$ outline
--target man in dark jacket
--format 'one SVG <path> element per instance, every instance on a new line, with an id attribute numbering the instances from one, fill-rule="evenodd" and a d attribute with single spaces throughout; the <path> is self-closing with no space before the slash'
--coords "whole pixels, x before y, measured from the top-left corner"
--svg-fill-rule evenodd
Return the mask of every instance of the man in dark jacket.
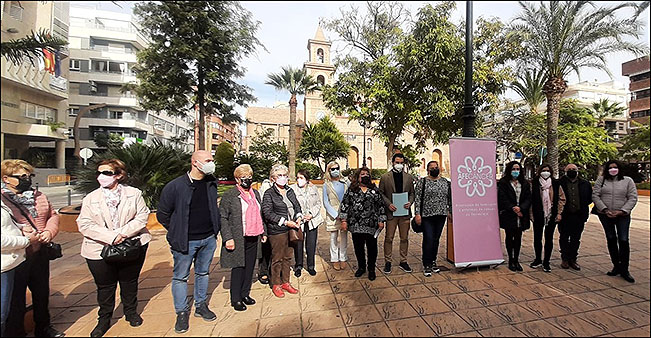
<path id="1" fill-rule="evenodd" d="M 194 290 L 195 316 L 200 317 L 207 321 L 215 321 L 216 315 L 207 307 L 207 295 L 210 267 L 216 248 L 216 238 L 220 230 L 220 215 L 217 203 L 217 182 L 214 176 L 215 167 L 211 153 L 206 151 L 197 151 L 192 156 L 192 167 L 190 171 L 167 184 L 162 191 L 157 212 L 158 221 L 168 230 L 167 239 L 170 245 L 174 262 L 172 285 L 172 291 L 177 318 L 175 330 L 178 334 L 188 331 L 190 304 L 186 301 L 187 295 L 187 284 L 191 266 L 194 260 L 195 280 Z"/>
<path id="2" fill-rule="evenodd" d="M 568 164 L 565 168 L 565 176 L 560 179 L 561 186 L 566 196 L 566 203 L 562 215 L 562 219 L 559 225 L 559 230 L 560 234 L 559 243 L 562 261 L 561 267 L 565 269 L 571 268 L 580 271 L 580 267 L 577 263 L 578 250 L 580 245 L 580 239 L 586 223 L 589 217 L 589 206 L 591 203 L 592 188 L 589 182 L 579 177 L 578 167 L 574 164 Z"/>

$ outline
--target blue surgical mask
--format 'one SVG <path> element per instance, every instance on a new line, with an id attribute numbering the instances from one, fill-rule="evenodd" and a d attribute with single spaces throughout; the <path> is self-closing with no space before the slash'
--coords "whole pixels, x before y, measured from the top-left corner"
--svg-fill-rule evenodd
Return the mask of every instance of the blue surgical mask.
<path id="1" fill-rule="evenodd" d="M 520 171 L 517 171 L 513 170 L 512 172 L 511 170 L 511 175 L 513 179 L 517 179 L 519 177 L 520 173 Z"/>

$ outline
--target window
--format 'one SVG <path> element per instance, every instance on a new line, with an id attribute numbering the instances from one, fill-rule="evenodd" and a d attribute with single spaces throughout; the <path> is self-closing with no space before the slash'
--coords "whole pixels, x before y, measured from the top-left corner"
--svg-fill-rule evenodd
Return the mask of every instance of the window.
<path id="1" fill-rule="evenodd" d="M 68 115 L 71 116 L 77 116 L 80 110 L 79 108 L 69 108 L 68 111 Z"/>
<path id="2" fill-rule="evenodd" d="M 319 48 L 317 51 L 317 59 L 320 63 L 324 63 L 324 53 L 323 49 Z"/>
<path id="3" fill-rule="evenodd" d="M 79 71 L 80 69 L 80 60 L 71 59 L 70 62 L 70 70 L 74 70 Z"/>
<path id="4" fill-rule="evenodd" d="M 325 79 L 323 75 L 318 75 L 317 78 L 317 82 L 319 85 L 320 86 L 324 86 L 325 84 Z"/>
<path id="5" fill-rule="evenodd" d="M 637 100 L 649 97 L 651 93 L 650 90 L 651 89 L 645 89 L 639 91 L 633 92 L 632 99 L 633 100 Z"/>
<path id="6" fill-rule="evenodd" d="M 166 130 L 169 132 L 173 132 L 174 130 L 174 125 L 172 123 L 168 122 L 166 124 Z"/>
<path id="7" fill-rule="evenodd" d="M 630 79 L 631 82 L 641 81 L 642 80 L 650 78 L 651 74 L 650 72 L 646 72 L 641 74 L 631 76 Z"/>
<path id="8" fill-rule="evenodd" d="M 636 111 L 631 113 L 631 118 L 637 118 L 646 117 L 651 115 L 649 109 L 645 110 L 639 111 Z"/>
<path id="9" fill-rule="evenodd" d="M 370 151 L 372 150 L 372 139 L 370 138 L 368 138 L 367 141 L 366 149 Z"/>
<path id="10" fill-rule="evenodd" d="M 107 66 L 106 61 L 96 60 L 94 60 L 90 63 L 92 63 L 92 70 L 98 72 L 106 72 L 107 70 Z"/>
<path id="11" fill-rule="evenodd" d="M 51 108 L 34 104 L 27 102 L 21 102 L 20 107 L 21 111 L 25 117 L 36 119 L 44 121 L 54 121 L 56 114 L 56 109 Z"/>
<path id="12" fill-rule="evenodd" d="M 110 111 L 110 119 L 122 119 L 124 114 L 123 112 L 119 111 Z"/>

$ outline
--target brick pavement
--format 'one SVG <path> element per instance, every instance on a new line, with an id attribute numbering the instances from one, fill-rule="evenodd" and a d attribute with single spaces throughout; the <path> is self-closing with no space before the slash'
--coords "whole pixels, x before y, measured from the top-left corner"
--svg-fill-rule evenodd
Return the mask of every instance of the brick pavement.
<path id="1" fill-rule="evenodd" d="M 635 210 L 631 231 L 631 272 L 638 282 L 631 285 L 619 277 L 609 277 L 604 274 L 611 268 L 603 231 L 596 217 L 592 216 L 584 232 L 579 261 L 583 268 L 580 272 L 560 269 L 557 239 L 550 273 L 530 269 L 528 265 L 533 255 L 531 230 L 525 233 L 521 258 L 525 272 L 513 273 L 504 266 L 494 269 L 483 268 L 464 271 L 450 270 L 427 278 L 423 276 L 420 261 L 421 235 L 410 234 L 409 263 L 415 271 L 409 275 L 396 268 L 388 277 L 378 269 L 378 278 L 371 283 L 365 276 L 357 280 L 353 275 L 356 263 L 351 240 L 349 247 L 349 265 L 346 271 L 334 271 L 329 265 L 328 237 L 323 228 L 319 236 L 316 276 L 312 277 L 305 273 L 297 280 L 292 276 L 292 284 L 300 290 L 299 295 L 288 295 L 283 299 L 274 298 L 268 287 L 255 282 L 251 296 L 259 302 L 244 312 L 236 312 L 230 307 L 228 291 L 230 272 L 219 268 L 218 251 L 211 270 L 210 306 L 219 318 L 210 324 L 192 316 L 188 333 L 177 335 L 173 329 L 175 319 L 171 291 L 172 258 L 163 231 L 155 232 L 141 276 L 139 297 L 144 325 L 132 329 L 123 318 L 119 300 L 109 336 L 443 336 L 447 335 L 472 336 L 650 336 L 650 280 L 649 197 L 642 197 Z M 79 254 L 81 239 L 79 233 L 62 233 L 56 238 L 64 246 L 64 257 L 52 263 L 50 308 L 54 325 L 69 336 L 88 336 L 96 323 L 97 312 L 95 286 L 84 260 Z M 446 248 L 442 242 L 438 262 L 451 267 L 444 259 Z M 381 237 L 378 267 L 383 265 Z M 394 240 L 394 252 L 398 253 L 398 240 Z"/>

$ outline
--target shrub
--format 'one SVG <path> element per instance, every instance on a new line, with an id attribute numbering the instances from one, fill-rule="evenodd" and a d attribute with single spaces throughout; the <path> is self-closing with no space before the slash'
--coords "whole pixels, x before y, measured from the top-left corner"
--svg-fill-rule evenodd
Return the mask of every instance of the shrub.
<path id="1" fill-rule="evenodd" d="M 298 173 L 299 170 L 303 170 L 304 169 L 308 171 L 312 179 L 320 179 L 322 175 L 321 170 L 319 166 L 309 163 L 305 163 L 297 160 L 296 165 L 296 172 Z"/>
<path id="2" fill-rule="evenodd" d="M 235 167 L 234 163 L 235 159 L 235 151 L 233 147 L 229 142 L 223 142 L 218 145 L 216 149 L 214 158 L 216 166 L 215 176 L 221 179 L 231 180 L 230 181 L 234 180 L 234 171 Z"/>
<path id="3" fill-rule="evenodd" d="M 651 182 L 642 182 L 637 184 L 637 189 L 644 190 L 650 190 L 650 188 Z"/>

